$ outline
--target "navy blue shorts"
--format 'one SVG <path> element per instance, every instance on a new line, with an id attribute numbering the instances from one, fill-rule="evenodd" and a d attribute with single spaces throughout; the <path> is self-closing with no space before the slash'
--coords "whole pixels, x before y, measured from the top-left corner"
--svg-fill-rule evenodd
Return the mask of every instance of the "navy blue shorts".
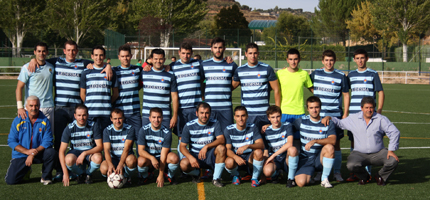
<path id="1" fill-rule="evenodd" d="M 213 110 L 212 109 L 210 118 L 217 119 L 215 120 L 219 121 L 221 128 L 221 130 L 224 130 L 227 126 L 232 124 L 234 123 L 233 118 L 233 113 L 232 109 L 229 110 Z"/>
<path id="2" fill-rule="evenodd" d="M 196 113 L 196 109 L 194 108 L 188 108 L 184 109 L 179 109 L 178 112 L 178 120 L 176 128 L 177 129 L 173 132 L 180 137 L 181 137 L 182 131 L 187 122 L 188 122 L 197 118 Z"/>
<path id="3" fill-rule="evenodd" d="M 214 154 L 215 148 L 211 148 L 213 149 L 209 149 L 206 153 L 206 159 L 202 160 L 198 158 L 198 153 L 190 152 L 193 157 L 196 158 L 199 164 L 200 168 L 209 169 L 214 170 L 215 164 L 215 156 Z"/>
<path id="4" fill-rule="evenodd" d="M 353 142 L 354 142 L 354 138 L 352 132 L 348 131 L 347 131 L 347 135 L 350 141 Z"/>
<path id="5" fill-rule="evenodd" d="M 287 122 L 293 123 L 295 120 L 303 116 L 304 116 L 304 114 L 298 115 L 282 114 L 281 121 L 282 123 Z M 300 131 L 297 131 L 293 133 L 294 139 L 300 139 Z"/>
<path id="6" fill-rule="evenodd" d="M 273 161 L 276 166 L 276 170 L 280 170 L 281 168 L 284 172 L 288 172 L 288 166 L 286 162 L 286 155 L 278 155 L 280 156 L 276 156 Z"/>
<path id="7" fill-rule="evenodd" d="M 344 130 L 341 129 L 337 127 L 335 127 L 336 135 L 337 140 L 341 140 L 344 136 Z"/>
<path id="8" fill-rule="evenodd" d="M 67 154 L 73 154 L 77 157 L 81 156 L 79 155 L 84 151 L 80 150 L 72 149 L 73 150 L 69 150 Z M 86 156 L 84 161 L 87 161 L 85 162 L 90 163 L 91 159 L 90 161 L 90 156 L 93 154 L 89 155 Z"/>
<path id="9" fill-rule="evenodd" d="M 139 131 L 142 126 L 142 122 L 140 113 L 134 113 L 136 114 L 128 115 L 124 115 L 125 119 L 124 123 L 125 123 L 132 126 L 135 130 L 135 134 L 137 135 Z"/>
<path id="10" fill-rule="evenodd" d="M 251 153 L 246 153 L 238 156 L 242 157 L 241 158 L 245 160 L 246 164 L 241 166 L 238 165 L 238 170 L 246 171 L 250 174 L 252 174 L 252 172 L 249 163 L 250 165 L 249 160 L 249 159 L 251 155 Z"/>
<path id="11" fill-rule="evenodd" d="M 260 132 L 261 134 L 261 130 L 264 125 L 271 124 L 266 115 L 251 115 L 253 116 L 248 116 L 247 123 L 254 124 L 255 124 Z"/>
<path id="12" fill-rule="evenodd" d="M 296 176 L 302 174 L 310 175 L 311 176 L 313 175 L 315 171 L 322 171 L 323 167 L 321 161 L 320 162 L 321 151 L 316 152 L 318 153 L 312 154 L 306 153 L 306 157 L 305 155 L 304 157 L 302 153 L 300 156 L 297 172 L 296 170 Z"/>

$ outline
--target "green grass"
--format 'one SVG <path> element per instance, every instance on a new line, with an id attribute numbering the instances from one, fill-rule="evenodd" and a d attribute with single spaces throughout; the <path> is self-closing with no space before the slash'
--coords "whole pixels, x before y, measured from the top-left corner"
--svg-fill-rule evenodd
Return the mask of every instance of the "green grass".
<path id="1" fill-rule="evenodd" d="M 430 160 L 429 149 L 403 149 L 396 151 L 400 161 L 397 170 L 393 173 L 387 186 L 383 187 L 377 186 L 375 182 L 359 187 L 356 182 L 350 183 L 337 183 L 333 181 L 334 189 L 325 189 L 317 184 L 301 188 L 286 188 L 285 183 L 279 184 L 267 184 L 257 188 L 251 188 L 250 183 L 246 182 L 238 186 L 231 185 L 228 173 L 224 172 L 223 177 L 226 186 L 222 188 L 216 188 L 209 182 L 204 183 L 205 195 L 207 199 L 282 199 L 290 198 L 297 199 L 429 199 L 430 195 L 428 191 L 430 175 Z M 41 165 L 34 165 L 30 182 L 12 186 L 6 185 L 4 181 L 0 180 L 0 193 L 3 199 L 115 199 L 198 199 L 197 186 L 188 180 L 180 180 L 180 184 L 175 186 L 168 185 L 163 188 L 157 188 L 155 182 L 142 186 L 133 185 L 119 190 L 112 190 L 107 185 L 99 172 L 95 172 L 94 178 L 95 183 L 91 185 L 76 185 L 73 181 L 70 187 L 64 188 L 60 182 L 45 187 L 39 181 L 41 174 Z M 423 147 L 430 146 L 430 138 L 428 131 L 430 127 L 430 108 L 427 104 L 430 93 L 430 87 L 426 85 L 390 85 L 384 84 L 386 98 L 383 114 L 387 116 L 397 127 L 401 132 L 401 137 L 408 137 L 400 139 L 400 147 Z M 12 119 L 6 119 L 16 117 L 15 94 L 16 80 L 0 80 L 2 98 L 0 98 L 0 144 L 5 146 Z M 8 167 L 11 156 L 11 148 L 0 145 L 0 177 L 4 177 Z M 346 160 L 350 150 L 343 150 L 343 158 L 342 173 L 345 179 L 349 173 L 346 168 Z M 233 100 L 236 106 L 240 101 L 240 90 L 235 90 Z M 348 148 L 350 142 L 346 139 L 341 139 L 341 148 Z M 420 124 L 407 124 L 398 122 L 412 122 Z M 373 173 L 381 168 L 374 166 Z M 176 139 L 171 147 L 176 147 L 177 141 Z M 304 97 L 311 95 L 307 90 Z M 386 144 L 389 139 L 385 139 Z"/>

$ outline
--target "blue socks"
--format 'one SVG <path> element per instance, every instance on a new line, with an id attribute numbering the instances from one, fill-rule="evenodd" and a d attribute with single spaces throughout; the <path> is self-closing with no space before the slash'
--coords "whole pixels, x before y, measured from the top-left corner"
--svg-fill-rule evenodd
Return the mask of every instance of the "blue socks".
<path id="1" fill-rule="evenodd" d="M 148 177 L 148 173 L 149 167 L 142 167 L 138 166 L 138 170 L 139 176 L 143 178 L 147 178 Z"/>
<path id="2" fill-rule="evenodd" d="M 329 176 L 334 163 L 335 158 L 329 158 L 323 157 L 323 169 L 322 173 L 321 180 L 322 181 L 328 178 L 328 176 Z"/>
<path id="3" fill-rule="evenodd" d="M 259 177 L 263 167 L 264 161 L 265 160 L 261 161 L 258 161 L 254 159 L 253 160 L 253 164 L 252 162 L 253 168 L 252 179 L 257 179 L 257 181 Z"/>
<path id="4" fill-rule="evenodd" d="M 83 171 L 82 167 L 78 166 L 75 164 L 71 166 L 66 166 L 68 169 L 69 170 L 74 173 L 78 175 L 80 175 L 84 173 L 84 169 Z M 86 165 L 82 165 L 80 166 L 84 166 Z"/>
<path id="5" fill-rule="evenodd" d="M 335 158 L 333 166 L 333 172 L 336 173 L 340 173 L 341 166 L 342 162 L 342 154 L 340 150 L 339 151 L 335 151 Z"/>
<path id="6" fill-rule="evenodd" d="M 225 167 L 225 163 L 215 163 L 215 166 L 213 176 L 213 180 L 216 180 L 220 178 L 223 170 Z"/>
<path id="7" fill-rule="evenodd" d="M 130 169 L 129 167 L 125 166 L 124 169 L 124 177 L 130 177 L 130 174 L 134 171 L 135 171 L 136 168 L 134 168 Z"/>
<path id="8" fill-rule="evenodd" d="M 173 178 L 176 173 L 177 170 L 179 166 L 179 162 L 178 164 L 174 164 L 170 163 L 167 165 L 168 169 L 168 176 L 171 178 Z"/>
<path id="9" fill-rule="evenodd" d="M 99 169 L 100 165 L 101 164 L 97 164 L 92 161 L 91 161 L 89 166 L 88 167 L 86 171 L 87 175 L 91 175 L 92 173 L 98 169 Z"/>
<path id="10" fill-rule="evenodd" d="M 184 173 L 188 175 L 195 176 L 199 176 L 200 172 L 200 170 L 196 169 L 193 170 L 187 173 L 185 171 Z"/>
<path id="11" fill-rule="evenodd" d="M 369 175 L 371 175 L 371 172 L 372 166 L 370 165 L 366 166 L 365 168 Z"/>
<path id="12" fill-rule="evenodd" d="M 225 168 L 227 172 L 231 174 L 233 176 L 239 176 L 238 168 L 236 165 L 236 167 L 230 170 L 230 169 Z"/>
<path id="13" fill-rule="evenodd" d="M 294 180 L 295 174 L 298 166 L 299 158 L 298 156 L 293 157 L 289 156 L 288 159 L 288 179 L 293 180 Z"/>

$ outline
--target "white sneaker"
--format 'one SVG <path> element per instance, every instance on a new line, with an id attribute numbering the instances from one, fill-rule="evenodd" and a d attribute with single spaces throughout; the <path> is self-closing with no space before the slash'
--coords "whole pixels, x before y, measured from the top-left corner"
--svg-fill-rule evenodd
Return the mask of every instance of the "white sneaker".
<path id="1" fill-rule="evenodd" d="M 321 181 L 322 172 L 317 172 L 317 173 L 314 178 L 314 181 L 319 181 L 317 182 Z"/>
<path id="2" fill-rule="evenodd" d="M 344 180 L 342 177 L 340 173 L 334 173 L 333 177 L 334 175 L 334 177 L 337 182 L 343 182 Z"/>
<path id="3" fill-rule="evenodd" d="M 44 180 L 42 177 L 40 181 L 40 182 L 44 184 L 42 185 L 47 185 L 52 184 L 52 181 L 50 180 Z"/>
<path id="4" fill-rule="evenodd" d="M 321 186 L 325 188 L 332 188 L 333 187 L 330 183 L 327 177 L 326 179 L 321 182 Z"/>

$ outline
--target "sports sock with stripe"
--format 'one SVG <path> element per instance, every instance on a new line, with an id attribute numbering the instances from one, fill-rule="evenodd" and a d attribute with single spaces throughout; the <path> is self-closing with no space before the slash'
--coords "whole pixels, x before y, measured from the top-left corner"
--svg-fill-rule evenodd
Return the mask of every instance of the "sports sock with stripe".
<path id="1" fill-rule="evenodd" d="M 138 166 L 138 170 L 140 177 L 145 178 L 147 178 L 148 177 L 148 173 L 149 167 L 145 166 L 146 167 L 142 167 Z"/>
<path id="2" fill-rule="evenodd" d="M 238 168 L 236 165 L 236 167 L 230 170 L 231 169 L 225 168 L 227 172 L 231 174 L 233 176 L 239 176 Z"/>
<path id="3" fill-rule="evenodd" d="M 216 180 L 220 178 L 223 170 L 225 167 L 225 163 L 215 163 L 215 166 L 213 176 L 213 180 Z"/>
<path id="4" fill-rule="evenodd" d="M 299 157 L 297 156 L 293 157 L 289 156 L 288 161 L 288 179 L 293 180 L 294 180 L 295 175 L 298 165 Z"/>
<path id="5" fill-rule="evenodd" d="M 179 162 L 178 164 L 174 164 L 170 163 L 168 165 L 168 176 L 171 178 L 173 178 L 176 173 L 179 166 Z"/>

